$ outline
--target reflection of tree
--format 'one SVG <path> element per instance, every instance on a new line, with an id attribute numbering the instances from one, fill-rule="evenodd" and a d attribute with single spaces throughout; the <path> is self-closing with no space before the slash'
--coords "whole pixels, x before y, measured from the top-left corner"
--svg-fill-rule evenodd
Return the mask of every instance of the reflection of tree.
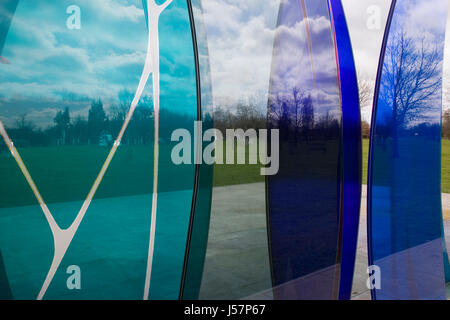
<path id="1" fill-rule="evenodd" d="M 300 141 L 306 142 L 316 140 L 325 140 L 336 136 L 337 128 L 339 128 L 339 121 L 327 111 L 318 117 L 315 113 L 315 106 L 311 94 L 306 94 L 296 87 L 291 90 L 291 95 L 282 95 L 280 94 L 272 96 L 269 100 L 269 119 L 271 127 L 280 129 L 280 138 L 284 141 L 292 142 L 296 144 Z M 322 114 L 322 111 L 317 112 Z"/>
<path id="2" fill-rule="evenodd" d="M 303 99 L 302 100 L 301 117 L 301 121 L 300 125 L 302 126 L 302 131 L 306 134 L 312 130 L 314 126 L 314 109 L 313 102 L 311 96 L 312 95 L 309 95 Z M 326 119 L 327 122 L 330 119 Z"/>
<path id="3" fill-rule="evenodd" d="M 266 114 L 262 113 L 258 108 L 256 104 L 252 103 L 237 103 L 237 105 L 217 106 L 214 108 L 214 112 L 213 116 L 214 120 L 214 127 L 222 131 L 223 133 L 227 129 L 241 129 L 246 130 L 251 128 L 257 130 L 266 128 Z"/>
<path id="4" fill-rule="evenodd" d="M 392 121 L 399 127 L 404 127 L 420 117 L 422 119 L 433 105 L 428 104 L 434 95 L 441 87 L 442 80 L 439 67 L 442 59 L 442 53 L 440 53 L 436 46 L 431 46 L 423 39 L 420 41 L 406 36 L 405 32 L 401 32 L 394 36 L 386 50 L 386 57 L 384 62 L 382 83 L 381 98 L 388 105 L 392 105 Z"/>
<path id="5" fill-rule="evenodd" d="M 101 134 L 103 127 L 104 129 L 107 121 L 106 114 L 104 110 L 102 101 L 100 99 L 92 102 L 91 107 L 88 114 L 88 123 L 89 141 L 92 143 L 96 143 Z"/>
<path id="6" fill-rule="evenodd" d="M 432 103 L 435 95 L 441 87 L 441 79 L 440 67 L 442 55 L 437 48 L 437 45 L 431 45 L 423 38 L 419 40 L 407 36 L 405 32 L 402 31 L 394 35 L 386 49 L 386 53 L 383 68 L 383 74 L 380 93 L 380 100 L 384 105 L 392 108 L 392 114 L 389 120 L 389 124 L 394 144 L 394 155 L 398 156 L 398 134 L 399 130 L 406 130 L 415 125 L 418 119 L 426 120 L 428 114 L 435 105 Z"/>
<path id="7" fill-rule="evenodd" d="M 66 144 L 66 139 L 67 131 L 69 130 L 70 126 L 70 116 L 69 109 L 67 106 L 64 111 L 61 110 L 57 112 L 56 117 L 55 115 L 54 121 L 56 125 L 56 127 L 61 134 L 61 144 L 64 145 Z"/>
<path id="8" fill-rule="evenodd" d="M 124 123 L 125 116 L 131 103 L 123 102 L 110 106 L 106 111 L 102 102 L 99 98 L 91 102 L 87 117 L 82 115 L 72 116 L 68 107 L 57 111 L 53 119 L 54 124 L 44 128 L 40 128 L 35 125 L 23 114 L 13 125 L 6 128 L 10 136 L 17 147 L 63 145 L 72 145 L 99 144 L 101 137 L 116 136 Z M 153 143 L 154 133 L 152 129 L 154 120 L 151 98 L 143 98 L 137 107 L 122 141 L 122 145 L 143 145 Z M 175 128 L 193 128 L 193 117 L 168 110 L 165 108 L 160 111 L 160 135 L 163 140 L 170 141 L 170 135 Z"/>

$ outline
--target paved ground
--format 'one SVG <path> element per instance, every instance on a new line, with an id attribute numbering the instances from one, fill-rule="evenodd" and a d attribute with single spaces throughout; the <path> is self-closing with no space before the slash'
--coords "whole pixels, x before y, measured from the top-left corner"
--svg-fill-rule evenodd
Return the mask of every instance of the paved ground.
<path id="1" fill-rule="evenodd" d="M 250 184 L 214 188 L 211 226 L 204 274 L 200 296 L 201 299 L 244 299 L 248 297 L 264 299 L 272 299 L 266 228 L 265 201 L 264 183 Z M 353 288 L 353 299 L 358 300 L 370 299 L 370 293 L 366 286 L 367 255 L 366 218 L 366 191 L 364 187 L 363 191 L 357 255 Z M 443 202 L 444 212 L 450 212 L 450 195 L 443 195 Z M 446 221 L 447 240 L 450 240 L 450 221 Z M 242 194 L 247 195 L 241 201 Z"/>

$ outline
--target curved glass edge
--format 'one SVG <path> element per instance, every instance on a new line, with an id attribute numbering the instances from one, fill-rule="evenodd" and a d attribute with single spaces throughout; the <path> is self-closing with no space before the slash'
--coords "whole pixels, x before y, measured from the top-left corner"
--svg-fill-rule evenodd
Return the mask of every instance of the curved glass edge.
<path id="1" fill-rule="evenodd" d="M 195 192 L 194 190 L 188 245 L 187 243 L 184 271 L 182 285 L 180 292 L 180 299 L 187 300 L 197 300 L 199 296 L 206 253 L 209 230 L 212 196 L 212 190 L 214 166 L 203 163 L 197 166 Z M 202 122 L 201 133 L 201 138 L 204 132 L 214 127 L 213 118 L 213 110 L 212 93 L 208 47 L 206 34 L 206 30 L 203 20 L 203 12 L 201 0 L 187 0 L 190 16 L 194 42 L 194 48 L 196 59 L 198 109 L 198 121 Z M 208 143 L 202 140 L 201 144 L 202 150 L 206 147 Z"/>
<path id="2" fill-rule="evenodd" d="M 435 0 L 434 5 L 441 8 L 438 13 L 424 10 L 424 6 L 429 9 L 433 8 L 428 1 L 411 1 L 393 0 L 391 6 L 382 46 L 375 90 L 369 154 L 367 208 L 368 248 L 369 266 L 376 267 L 373 272 L 381 272 L 385 286 L 379 289 L 375 286 L 371 289 L 372 299 L 445 299 L 444 266 L 442 255 L 443 230 L 440 182 L 441 146 L 442 64 L 443 42 L 446 18 L 447 1 Z M 422 73 L 416 70 L 413 63 L 409 70 L 398 68 L 398 62 L 416 55 L 423 63 L 418 66 L 432 65 L 429 75 L 421 80 L 426 84 L 423 89 L 407 85 L 407 79 L 416 80 Z M 392 82 L 403 86 L 404 90 L 409 90 L 410 99 L 415 99 L 416 94 L 424 92 L 423 104 L 418 104 L 409 110 L 410 100 L 402 101 L 404 91 L 392 90 Z M 416 12 L 426 12 L 421 16 L 414 16 L 418 21 L 412 21 L 411 16 L 405 16 Z M 433 21 L 432 26 L 426 25 L 426 21 Z M 436 43 L 424 44 L 431 39 Z M 395 45 L 401 46 L 401 50 L 396 50 Z M 418 29 L 414 31 L 413 22 Z M 421 27 L 425 30 L 417 32 Z M 424 215 L 420 211 L 428 212 Z"/>
<path id="3" fill-rule="evenodd" d="M 339 300 L 349 300 L 351 296 L 356 255 L 359 224 L 361 198 L 362 160 L 361 119 L 360 115 L 358 85 L 351 41 L 341 0 L 330 0 L 329 2 L 336 47 L 338 61 L 342 108 L 342 140 L 343 145 L 342 152 L 343 187 L 342 192 L 342 233 L 341 270 Z"/>
<path id="4" fill-rule="evenodd" d="M 335 299 L 339 297 L 340 243 L 340 208 L 341 118 L 342 114 L 337 73 L 336 55 L 329 14 L 328 1 L 282 1 L 280 7 L 273 55 L 268 110 L 268 129 L 280 129 L 280 169 L 277 175 L 266 177 L 267 214 L 270 258 L 274 299 Z"/>

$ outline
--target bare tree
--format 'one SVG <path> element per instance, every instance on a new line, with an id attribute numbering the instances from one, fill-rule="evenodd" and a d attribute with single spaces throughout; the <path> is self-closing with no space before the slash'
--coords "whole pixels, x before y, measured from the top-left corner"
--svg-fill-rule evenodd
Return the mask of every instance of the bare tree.
<path id="1" fill-rule="evenodd" d="M 382 81 L 382 88 L 380 96 L 383 101 L 392 106 L 392 120 L 396 126 L 404 126 L 409 123 L 420 117 L 425 117 L 432 107 L 430 103 L 434 97 L 435 93 L 441 88 L 442 79 L 439 68 L 442 58 L 442 53 L 440 53 L 436 46 L 431 46 L 423 39 L 419 42 L 415 39 L 407 37 L 405 32 L 400 32 L 395 37 L 386 50 L 386 58 L 383 67 L 384 75 Z"/>
<path id="2" fill-rule="evenodd" d="M 358 71 L 357 76 L 359 92 L 359 104 L 361 108 L 366 106 L 370 104 L 373 98 L 373 86 L 371 82 L 372 81 L 369 81 L 367 76 L 362 73 L 362 72 Z"/>
<path id="3" fill-rule="evenodd" d="M 436 92 L 441 89 L 442 79 L 440 69 L 442 58 L 442 52 L 438 51 L 438 46 L 425 41 L 425 38 L 420 39 L 409 37 L 403 30 L 394 35 L 386 49 L 386 54 L 383 69 L 383 76 L 381 81 L 380 100 L 384 105 L 392 108 L 392 112 L 387 121 L 386 125 L 391 128 L 390 133 L 393 139 L 393 150 L 394 156 L 398 156 L 399 152 L 398 147 L 398 138 L 399 130 L 408 128 L 418 124 L 420 120 L 424 120 L 436 111 L 436 106 L 441 103 L 436 100 Z"/>

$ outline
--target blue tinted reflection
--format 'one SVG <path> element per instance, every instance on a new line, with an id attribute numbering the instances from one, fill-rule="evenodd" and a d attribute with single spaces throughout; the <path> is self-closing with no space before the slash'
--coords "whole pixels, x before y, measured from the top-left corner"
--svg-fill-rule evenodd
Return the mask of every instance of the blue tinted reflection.
<path id="1" fill-rule="evenodd" d="M 442 65 L 447 9 L 447 0 L 424 1 L 414 0 L 400 0 L 396 2 L 384 54 L 384 59 L 375 108 L 371 146 L 371 160 L 369 172 L 369 238 L 370 263 L 381 267 L 382 288 L 373 292 L 375 299 L 438 299 L 445 298 L 441 234 L 442 222 L 440 186 L 441 168 L 441 105 Z"/>
<path id="2" fill-rule="evenodd" d="M 273 57 L 269 106 L 269 127 L 280 129 L 280 169 L 278 174 L 268 178 L 268 202 L 273 284 L 275 299 L 328 299 L 337 298 L 338 286 L 337 264 L 339 235 L 340 159 L 341 108 L 337 72 L 335 49 L 327 1 L 303 1 L 289 0 L 281 3 Z"/>

